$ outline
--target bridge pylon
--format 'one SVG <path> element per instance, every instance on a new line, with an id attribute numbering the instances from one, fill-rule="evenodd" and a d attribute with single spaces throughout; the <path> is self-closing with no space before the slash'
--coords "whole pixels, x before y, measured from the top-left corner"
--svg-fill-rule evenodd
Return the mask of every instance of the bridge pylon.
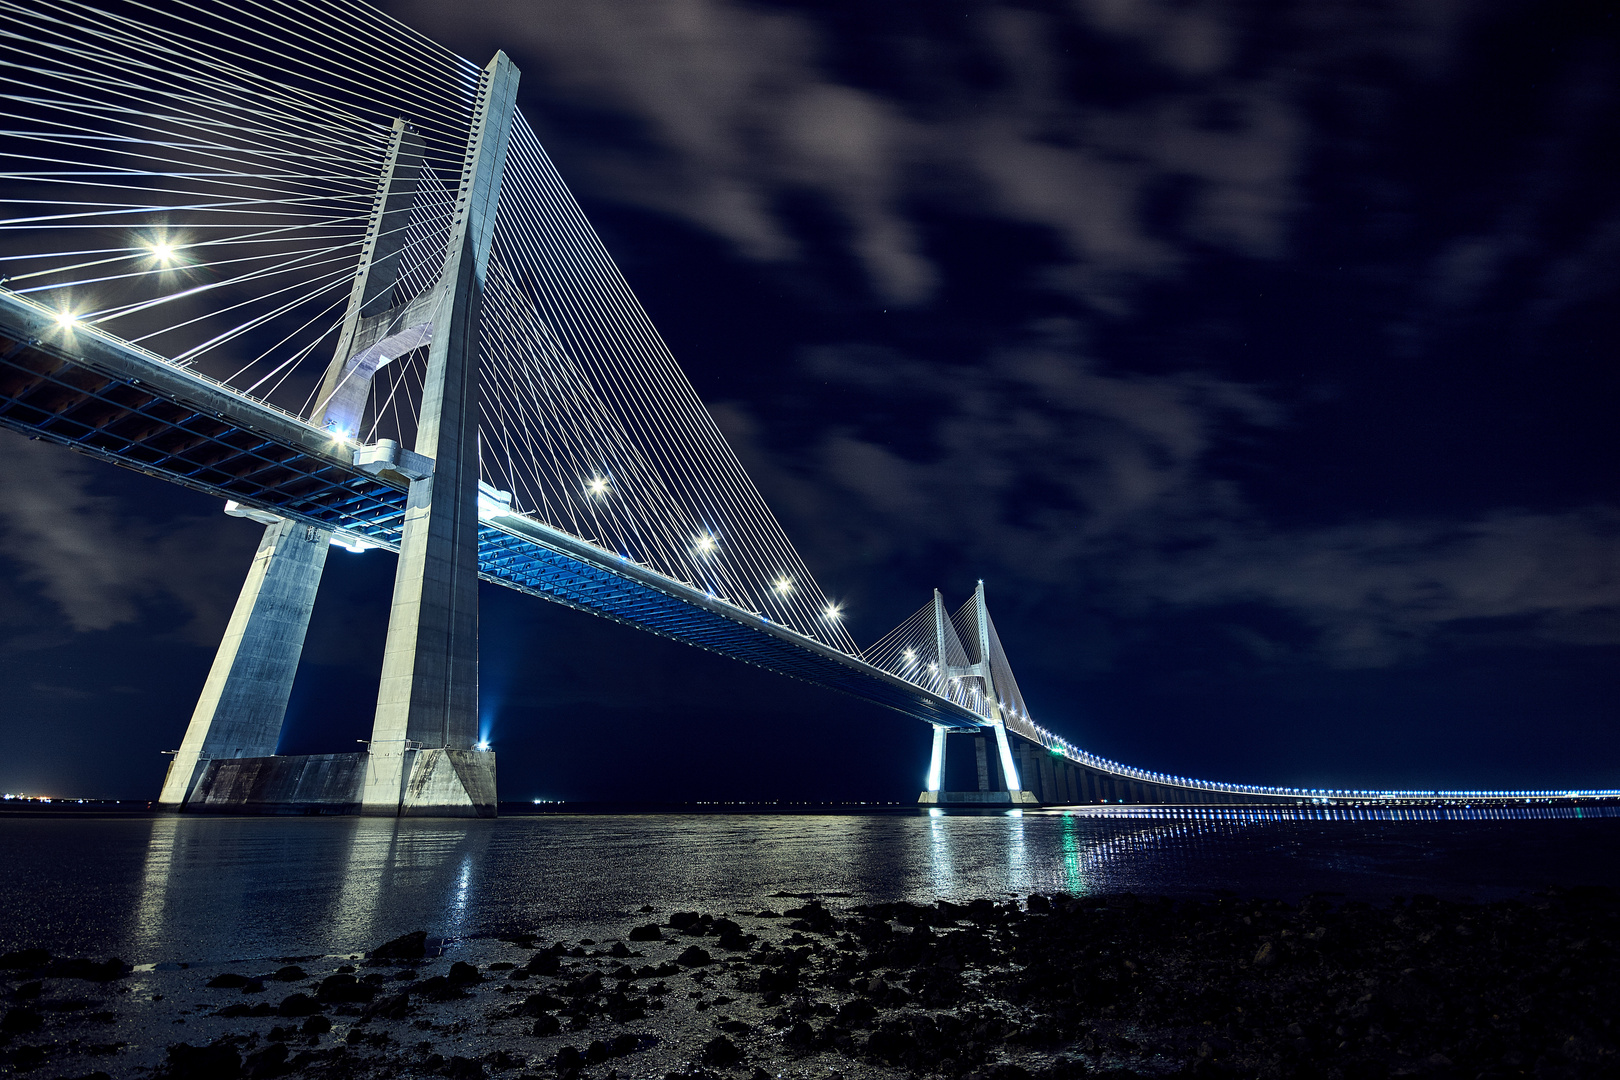
<path id="1" fill-rule="evenodd" d="M 1038 796 L 1023 788 L 1002 714 L 991 662 L 989 618 L 985 601 L 984 584 L 980 579 L 974 592 L 971 651 L 964 664 L 951 664 L 952 652 L 948 644 L 950 622 L 939 589 L 933 595 L 936 655 L 940 674 L 947 684 L 971 678 L 979 682 L 969 693 L 977 693 L 988 715 L 988 736 L 984 727 L 972 732 L 935 725 L 927 789 L 919 797 L 919 805 L 1021 806 L 1039 804 Z M 977 766 L 977 790 L 944 791 L 947 739 L 954 730 L 971 737 Z M 990 752 L 990 735 L 994 740 L 994 755 Z"/>
<path id="2" fill-rule="evenodd" d="M 396 297 L 402 251 L 423 166 L 423 139 L 403 119 L 394 124 L 359 268 L 336 349 L 311 413 L 339 446 L 347 446 L 357 433 L 377 367 L 416 348 L 428 349 L 414 453 L 390 446 L 379 463 L 409 483 L 373 731 L 366 752 L 295 756 L 275 755 L 332 532 L 269 513 L 228 508 L 228 512 L 267 522 L 265 533 L 179 751 L 172 762 L 158 803 L 163 809 L 226 812 L 357 812 L 374 815 L 495 816 L 495 754 L 478 749 L 478 320 L 520 74 L 505 53 L 497 53 L 480 77 L 477 107 L 439 281 L 419 297 Z"/>

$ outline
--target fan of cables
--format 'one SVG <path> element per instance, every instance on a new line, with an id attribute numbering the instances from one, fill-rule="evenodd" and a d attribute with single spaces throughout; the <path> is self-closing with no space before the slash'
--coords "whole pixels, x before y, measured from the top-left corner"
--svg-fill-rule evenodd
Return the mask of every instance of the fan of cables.
<path id="1" fill-rule="evenodd" d="M 519 117 L 513 124 L 481 317 L 479 344 L 482 396 L 481 451 L 483 472 L 493 485 L 513 493 L 514 506 L 556 527 L 848 653 L 856 652 L 839 607 L 823 593 L 624 280 L 529 126 Z"/>
<path id="2" fill-rule="evenodd" d="M 0 136 L 0 269 L 6 287 L 52 306 L 63 325 L 91 325 L 292 412 L 307 414 L 344 315 L 378 190 L 391 124 L 404 116 L 421 132 L 440 204 L 426 198 L 412 219 L 404 262 L 420 283 L 437 277 L 449 209 L 442 178 L 455 182 L 465 153 L 477 68 L 362 3 L 190 2 L 91 4 L 73 0 L 0 0 L 0 109 L 6 121 Z"/>
<path id="3" fill-rule="evenodd" d="M 998 713 L 1006 727 L 1044 745 L 1045 734 L 1033 724 L 992 619 L 985 613 L 988 642 L 980 643 L 977 600 L 972 597 L 953 613 L 947 615 L 937 599 L 929 601 L 861 654 L 868 663 L 946 698 L 987 719 Z M 966 668 L 988 662 L 989 682 L 981 675 L 951 675 L 949 670 Z"/>
<path id="4" fill-rule="evenodd" d="M 0 269 L 6 287 L 51 305 L 64 325 L 89 325 L 312 420 L 375 221 L 404 232 L 392 302 L 403 306 L 439 285 L 476 105 L 480 69 L 357 0 L 116 0 L 0 0 L 0 108 L 8 123 L 0 138 Z M 619 273 L 528 125 L 519 117 L 512 128 L 479 326 L 482 467 L 486 481 L 514 495 L 514 509 L 843 651 L 855 652 L 840 609 L 821 591 Z M 421 347 L 381 360 L 351 437 L 414 441 L 426 362 Z M 423 150 L 407 216 L 381 217 L 396 121 L 403 121 Z"/>

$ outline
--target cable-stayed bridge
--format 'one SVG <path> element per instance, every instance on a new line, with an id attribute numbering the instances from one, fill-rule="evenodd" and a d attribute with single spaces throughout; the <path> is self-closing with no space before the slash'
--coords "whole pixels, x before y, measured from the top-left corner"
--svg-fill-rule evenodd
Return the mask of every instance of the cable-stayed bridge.
<path id="1" fill-rule="evenodd" d="M 1090 755 L 1034 722 L 986 607 L 983 588 L 953 612 L 937 593 L 882 640 L 862 651 L 745 473 L 516 107 L 519 72 L 502 53 L 481 69 L 356 0 L 238 0 L 233 4 L 0 0 L 0 70 L 5 71 L 0 260 L 0 424 L 227 500 L 227 512 L 263 522 L 265 533 L 160 799 L 172 809 L 493 814 L 496 759 L 478 737 L 477 584 L 479 578 L 875 702 L 934 726 L 924 803 L 1015 806 L 1109 802 L 1200 803 L 1383 799 L 1596 797 L 1604 792 L 1332 792 L 1199 781 L 1125 766 Z M 373 735 L 364 752 L 287 757 L 274 754 L 324 562 L 332 546 L 392 549 L 399 557 Z M 972 748 L 976 786 L 945 791 L 946 748 Z"/>

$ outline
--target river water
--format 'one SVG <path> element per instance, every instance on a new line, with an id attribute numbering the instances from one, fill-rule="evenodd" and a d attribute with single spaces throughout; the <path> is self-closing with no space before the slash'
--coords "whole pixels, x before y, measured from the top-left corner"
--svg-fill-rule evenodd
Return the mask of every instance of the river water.
<path id="1" fill-rule="evenodd" d="M 786 906 L 782 894 L 820 894 L 836 905 L 871 900 L 958 900 L 1038 892 L 1212 895 L 1222 892 L 1292 899 L 1317 891 L 1376 901 L 1417 893 L 1488 901 L 1551 886 L 1620 885 L 1620 818 L 1588 810 L 1544 817 L 1447 820 L 1290 820 L 1262 814 L 1114 818 L 1054 811 L 960 815 L 923 813 L 550 815 L 479 821 L 280 818 L 6 816 L 0 819 L 0 951 L 38 945 L 58 954 L 115 955 L 138 964 L 210 964 L 254 958 L 351 954 L 418 927 L 472 949 L 499 934 L 527 931 L 551 940 L 617 935 L 641 907 L 738 912 Z"/>

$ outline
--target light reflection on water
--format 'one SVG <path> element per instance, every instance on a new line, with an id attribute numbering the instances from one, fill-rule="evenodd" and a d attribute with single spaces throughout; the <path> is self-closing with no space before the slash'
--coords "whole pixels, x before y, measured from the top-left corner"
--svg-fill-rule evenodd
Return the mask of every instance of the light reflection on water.
<path id="1" fill-rule="evenodd" d="M 1414 891 L 1487 899 L 1555 883 L 1620 883 L 1620 818 L 1512 819 L 1481 810 L 1473 820 L 1319 820 L 1284 811 L 1191 810 L 1172 814 L 1117 807 L 1106 818 L 1094 812 L 1031 812 L 1022 814 L 678 815 L 547 816 L 481 821 L 163 817 L 136 819 L 11 818 L 0 821 L 0 903 L 11 918 L 0 923 L 0 950 L 39 944 L 58 952 L 113 954 L 145 962 L 354 953 L 412 929 L 461 940 L 524 929 L 555 938 L 620 937 L 646 904 L 669 910 L 750 911 L 793 904 L 777 893 L 847 894 L 849 901 L 967 899 L 1034 892 L 1300 895 L 1327 890 L 1376 900 Z"/>

